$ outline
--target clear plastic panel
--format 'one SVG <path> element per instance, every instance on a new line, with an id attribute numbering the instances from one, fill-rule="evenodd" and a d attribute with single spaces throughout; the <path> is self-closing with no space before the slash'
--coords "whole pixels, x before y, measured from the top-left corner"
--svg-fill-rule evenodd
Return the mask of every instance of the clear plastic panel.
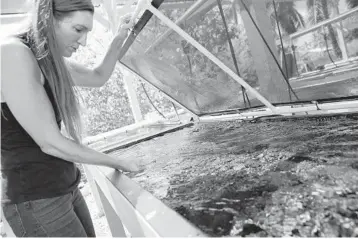
<path id="1" fill-rule="evenodd" d="M 160 120 L 164 118 L 169 119 L 176 122 L 177 118 L 176 112 L 180 111 L 180 106 L 173 104 L 170 100 L 165 97 L 162 92 L 154 87 L 150 84 L 145 81 L 142 81 L 139 77 L 135 77 L 135 81 L 132 83 L 135 88 L 137 97 L 140 103 L 141 112 L 145 119 L 156 119 Z"/>
<path id="2" fill-rule="evenodd" d="M 203 46 L 230 69 L 241 77 L 250 85 L 258 90 L 258 82 L 255 68 L 253 66 L 253 60 L 250 49 L 248 45 L 248 41 L 244 26 L 237 11 L 237 0 L 229 0 L 221 1 L 221 7 L 216 0 L 208 0 L 198 4 L 195 9 L 185 21 L 180 22 L 179 26 L 195 40 Z M 240 90 L 235 93 L 239 100 L 238 107 L 243 108 L 261 105 L 263 104 L 248 93 L 245 89 L 240 86 Z M 182 46 L 190 58 L 192 53 L 189 45 L 185 40 Z M 218 77 L 226 82 L 230 77 L 226 74 L 218 74 Z"/>
<path id="3" fill-rule="evenodd" d="M 254 100 L 249 94 L 244 98 L 240 84 L 234 80 L 203 54 L 179 35 L 173 31 L 159 42 L 153 44 L 162 34 L 170 29 L 162 22 L 154 15 L 140 33 L 122 61 L 126 65 L 152 84 L 196 114 L 212 113 L 213 112 L 230 110 L 240 108 L 248 107 L 248 102 Z M 213 46 L 208 46 L 199 41 L 230 68 L 236 73 L 226 34 L 222 36 L 218 36 L 220 42 L 212 42 Z M 201 29 L 202 34 L 205 30 L 201 24 L 193 22 L 193 24 L 181 25 L 184 30 L 193 32 Z M 171 9 L 164 8 L 165 15 L 171 15 Z M 221 16 L 217 21 L 222 21 Z"/>
<path id="4" fill-rule="evenodd" d="M 327 52 L 327 45 L 332 45 L 329 30 L 326 29 L 325 34 L 320 33 L 321 29 L 292 41 L 294 48 L 289 43 L 285 42 L 285 56 L 287 67 L 284 63 L 283 55 L 280 56 L 280 44 L 273 50 L 280 57 L 276 58 L 283 72 L 289 75 L 289 81 L 294 93 L 291 92 L 292 101 L 288 99 L 289 87 L 280 73 L 279 74 L 280 87 L 274 84 L 268 84 L 259 80 L 256 71 L 260 65 L 256 64 L 252 55 L 248 38 L 246 34 L 245 23 L 241 18 L 241 10 L 236 0 L 221 1 L 224 15 L 224 20 L 217 2 L 208 0 L 199 5 L 183 22 L 180 17 L 190 9 L 188 3 L 185 7 L 174 9 L 164 7 L 167 1 L 158 9 L 176 23 L 186 32 L 234 72 L 239 73 L 242 78 L 254 88 L 273 103 L 284 103 L 325 99 L 332 99 L 356 95 L 358 86 L 357 71 L 346 69 L 356 65 L 356 62 L 349 62 L 343 67 L 339 66 L 332 70 L 332 60 L 336 62 L 342 61 L 342 56 L 337 56 L 329 46 Z M 241 85 L 222 70 L 208 58 L 182 37 L 169 28 L 154 15 L 139 35 L 123 59 L 122 62 L 156 87 L 196 114 L 203 114 L 264 105 L 249 93 L 244 97 Z M 304 15 L 308 13 L 303 1 L 297 1 L 298 11 Z M 276 22 L 272 21 L 275 39 L 279 41 Z M 347 31 L 343 30 L 343 34 L 346 44 L 354 45 L 354 41 L 347 41 Z M 348 54 L 350 58 L 357 52 L 352 47 L 348 47 Z M 267 14 L 271 20 L 273 13 L 267 4 Z M 279 66 L 273 64 L 271 67 L 279 71 Z M 193 0 L 191 8 L 198 2 Z M 272 98 L 272 93 L 280 96 Z M 170 33 L 162 37 L 164 32 Z M 305 27 L 310 27 L 307 23 Z"/>
<path id="5" fill-rule="evenodd" d="M 163 92 L 173 98 L 196 114 L 202 114 L 240 107 L 238 93 L 241 89 L 239 84 L 233 80 L 200 52 L 196 50 L 193 59 L 185 55 L 181 47 L 182 38 L 177 33 L 172 33 L 159 45 L 148 52 L 143 54 L 138 53 L 134 55 L 127 54 L 122 60 L 123 63 Z M 138 49 L 140 34 L 138 40 L 133 43 L 132 48 Z"/>

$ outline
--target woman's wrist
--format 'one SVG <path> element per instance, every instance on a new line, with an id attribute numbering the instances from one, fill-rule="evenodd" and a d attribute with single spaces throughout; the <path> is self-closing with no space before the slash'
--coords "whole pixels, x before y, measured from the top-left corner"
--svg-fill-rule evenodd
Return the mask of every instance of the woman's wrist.
<path id="1" fill-rule="evenodd" d="M 114 41 L 116 41 L 120 44 L 122 45 L 125 40 L 126 39 L 128 35 L 128 31 L 123 30 L 119 30 L 121 31 L 114 37 Z"/>

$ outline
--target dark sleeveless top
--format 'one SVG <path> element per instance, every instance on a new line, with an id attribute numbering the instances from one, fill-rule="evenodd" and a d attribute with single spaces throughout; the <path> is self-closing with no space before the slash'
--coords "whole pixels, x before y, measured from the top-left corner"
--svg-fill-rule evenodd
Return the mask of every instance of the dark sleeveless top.
<path id="1" fill-rule="evenodd" d="M 2 203 L 18 203 L 26 201 L 54 197 L 66 194 L 74 190 L 78 185 L 80 181 L 80 172 L 74 163 L 66 161 L 61 159 L 44 153 L 31 137 L 16 120 L 6 103 L 1 103 L 1 161 L 2 193 Z M 51 89 L 46 79 L 45 80 L 44 87 L 53 107 L 59 129 L 61 128 L 61 119 L 57 108 L 54 99 Z"/>

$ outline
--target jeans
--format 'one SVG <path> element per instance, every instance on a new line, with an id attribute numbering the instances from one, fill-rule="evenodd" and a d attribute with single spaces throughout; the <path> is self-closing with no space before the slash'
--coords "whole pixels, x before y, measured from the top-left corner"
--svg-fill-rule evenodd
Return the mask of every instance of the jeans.
<path id="1" fill-rule="evenodd" d="M 94 228 L 87 205 L 79 189 L 76 189 L 72 192 L 62 196 L 50 198 L 28 201 L 16 204 L 3 205 L 3 212 L 6 219 L 13 231 L 16 237 L 95 237 L 95 233 Z"/>

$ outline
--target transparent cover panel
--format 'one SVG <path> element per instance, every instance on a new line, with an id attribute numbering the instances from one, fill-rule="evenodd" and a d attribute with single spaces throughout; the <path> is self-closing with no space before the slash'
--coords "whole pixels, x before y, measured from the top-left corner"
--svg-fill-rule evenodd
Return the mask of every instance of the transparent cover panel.
<path id="1" fill-rule="evenodd" d="M 201 114 L 220 111 L 242 107 L 243 101 L 240 84 L 235 81 L 193 46 L 175 32 L 171 33 L 156 46 L 149 48 L 152 42 L 164 32 L 169 29 L 163 23 L 153 16 L 145 27 L 139 34 L 122 61 L 126 65 L 152 84 L 196 114 Z"/>
<path id="2" fill-rule="evenodd" d="M 197 5 L 198 1 L 184 1 L 185 3 L 174 8 L 168 7 L 174 1 L 164 1 L 159 10 L 227 66 L 272 103 L 284 103 L 325 99 L 332 99 L 358 95 L 358 87 L 357 70 L 353 67 L 358 65 L 354 58 L 358 52 L 354 46 L 354 29 L 343 30 L 343 38 L 347 46 L 347 53 L 350 61 L 345 64 L 336 64 L 332 62 L 342 62 L 342 56 L 336 54 L 328 45 L 332 45 L 334 40 L 327 29 L 326 35 L 318 32 L 313 32 L 289 42 L 284 43 L 285 58 L 279 42 L 278 31 L 272 6 L 267 4 L 267 14 L 271 24 L 274 39 L 277 45 L 271 49 L 274 53 L 279 65 L 271 63 L 270 67 L 279 73 L 277 78 L 270 75 L 272 80 L 270 84 L 261 79 L 257 72 L 263 66 L 257 63 L 257 54 L 253 57 L 251 40 L 247 32 L 247 27 L 252 27 L 242 16 L 243 10 L 236 0 L 221 1 L 221 8 L 215 0 L 207 0 Z M 153 15 L 123 58 L 122 62 L 154 86 L 196 114 L 203 114 L 264 105 L 253 96 L 253 95 L 242 89 L 241 85 L 222 70 L 210 59 L 200 52 L 189 42 L 169 28 L 161 21 Z M 298 1 L 290 7 L 296 7 L 299 13 L 306 17 L 308 10 L 304 1 Z M 293 32 L 281 30 L 283 38 L 305 28 L 296 27 Z M 289 80 L 288 86 L 280 71 L 280 67 Z M 263 52 L 263 57 L 273 57 L 266 49 L 266 56 Z M 294 89 L 289 100 L 289 86 Z M 337 24 L 332 24 L 337 33 Z M 182 15 L 188 16 L 183 20 Z M 305 23 L 306 28 L 311 26 Z M 307 21 L 303 16 L 302 20 Z"/>

